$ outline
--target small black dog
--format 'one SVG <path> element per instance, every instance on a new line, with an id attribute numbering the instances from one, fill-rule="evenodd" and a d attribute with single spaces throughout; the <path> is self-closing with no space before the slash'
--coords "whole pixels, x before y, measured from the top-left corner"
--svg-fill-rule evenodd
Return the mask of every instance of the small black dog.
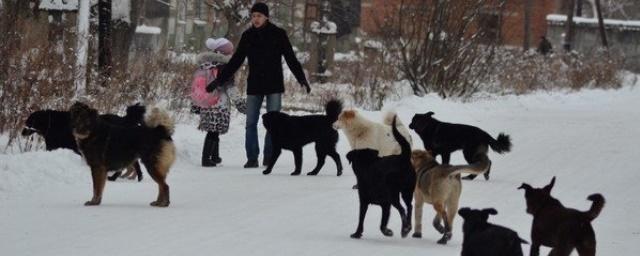
<path id="1" fill-rule="evenodd" d="M 158 185 L 159 189 L 157 200 L 151 203 L 151 206 L 166 207 L 170 204 L 169 187 L 165 182 L 169 169 L 175 160 L 175 147 L 171 137 L 174 127 L 173 122 L 167 113 L 163 112 L 156 108 L 152 110 L 142 126 L 128 127 L 115 126 L 99 118 L 97 110 L 91 108 L 85 104 L 77 102 L 70 109 L 71 127 L 79 149 L 83 157 L 91 169 L 93 181 L 93 196 L 91 200 L 86 202 L 87 206 L 100 204 L 108 170 L 120 170 L 132 164 L 139 158 L 144 164 L 149 174 Z"/>
<path id="2" fill-rule="evenodd" d="M 356 232 L 351 235 L 352 238 L 361 238 L 363 230 L 363 223 L 369 204 L 373 204 L 380 205 L 382 209 L 382 216 L 380 228 L 384 236 L 392 236 L 393 232 L 387 228 L 389 217 L 390 205 L 393 205 L 399 212 L 401 216 L 402 222 L 401 234 L 404 239 L 411 229 L 411 220 L 413 191 L 416 185 L 416 176 L 410 161 L 411 155 L 411 149 L 409 143 L 398 131 L 395 125 L 396 121 L 394 117 L 392 127 L 392 132 L 394 137 L 401 146 L 401 154 L 382 157 L 378 157 L 378 151 L 371 149 L 359 149 L 350 151 L 347 155 L 347 158 L 352 165 L 358 184 L 358 191 L 360 207 L 359 210 L 359 220 Z M 401 196 L 406 206 L 406 213 L 399 199 Z"/>
<path id="3" fill-rule="evenodd" d="M 36 133 L 44 137 L 46 150 L 49 151 L 61 148 L 72 149 L 75 153 L 80 154 L 78 150 L 77 145 L 70 126 L 70 114 L 68 111 L 46 110 L 39 110 L 30 114 L 25 123 L 25 126 L 22 131 L 22 136 L 29 136 Z M 100 118 L 112 124 L 125 127 L 140 126 L 143 121 L 146 108 L 138 103 L 127 107 L 126 112 L 126 116 L 122 117 L 114 114 L 108 114 L 100 115 Z M 136 161 L 133 165 L 139 181 L 143 178 L 139 163 Z M 109 181 L 115 181 L 121 174 L 121 170 L 109 177 Z"/>
<path id="4" fill-rule="evenodd" d="M 317 158 L 317 166 L 306 175 L 317 175 L 324 164 L 326 156 L 329 155 L 335 162 L 337 166 L 337 176 L 341 175 L 343 169 L 339 155 L 336 150 L 336 146 L 339 136 L 337 131 L 333 128 L 332 124 L 336 121 L 338 116 L 342 110 L 342 103 L 337 100 L 331 100 L 325 105 L 326 115 L 291 116 L 280 112 L 268 112 L 262 116 L 263 124 L 271 136 L 272 146 L 272 154 L 267 169 L 263 171 L 264 175 L 271 173 L 274 166 L 283 149 L 291 150 L 294 153 L 295 169 L 290 175 L 298 175 L 301 173 L 302 161 L 302 150 L 305 145 L 314 141 Z"/>
<path id="5" fill-rule="evenodd" d="M 473 164 L 473 159 L 480 149 L 484 149 L 486 155 L 487 144 L 496 152 L 502 154 L 510 151 L 511 147 L 511 141 L 509 136 L 501 132 L 496 139 L 484 131 L 477 127 L 468 125 L 442 122 L 432 117 L 435 112 L 430 112 L 423 114 L 415 114 L 409 126 L 412 129 L 420 136 L 427 151 L 431 151 L 433 156 L 442 155 L 442 164 L 449 164 L 451 153 L 462 148 L 464 157 L 468 164 Z M 484 174 L 485 179 L 489 180 L 490 167 Z M 473 179 L 477 176 L 472 174 L 464 178 L 467 179 Z"/>
<path id="6" fill-rule="evenodd" d="M 592 256 L 596 255 L 596 239 L 594 229 L 590 223 L 599 215 L 605 204 L 605 198 L 600 194 L 592 194 L 587 199 L 593 202 L 588 211 L 581 211 L 563 206 L 560 201 L 550 195 L 551 190 L 555 183 L 555 176 L 550 183 L 542 188 L 534 188 L 524 182 L 518 189 L 524 189 L 527 208 L 527 213 L 533 215 L 533 219 L 531 233 L 532 244 L 530 250 L 530 255 L 535 256 L 539 255 L 539 248 L 541 245 L 553 248 L 549 255 L 569 256 L 575 248 L 580 256 Z"/>
<path id="7" fill-rule="evenodd" d="M 463 230 L 464 235 L 461 256 L 523 256 L 521 243 L 528 243 L 521 239 L 516 232 L 508 228 L 493 224 L 487 222 L 489 215 L 496 215 L 497 211 L 493 208 L 489 208 L 481 210 L 466 208 L 462 208 L 457 213 L 464 219 Z"/>

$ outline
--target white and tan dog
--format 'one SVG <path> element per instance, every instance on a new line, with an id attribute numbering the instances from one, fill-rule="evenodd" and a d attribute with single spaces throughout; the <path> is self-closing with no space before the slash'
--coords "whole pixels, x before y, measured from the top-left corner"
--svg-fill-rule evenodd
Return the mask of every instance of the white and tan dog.
<path id="1" fill-rule="evenodd" d="M 414 192 L 415 208 L 415 212 L 414 216 L 415 220 L 413 237 L 420 238 L 422 235 L 422 210 L 424 202 L 432 205 L 436 213 L 433 223 L 434 228 L 444 236 L 437 243 L 445 245 L 452 235 L 451 230 L 454 218 L 458 210 L 458 204 L 462 187 L 460 173 L 480 174 L 487 170 L 490 166 L 491 162 L 483 151 L 476 152 L 473 163 L 469 165 L 457 165 L 439 164 L 429 152 L 422 150 L 414 150 L 412 153 L 411 161 L 416 173 L 417 184 Z M 444 227 L 440 224 L 444 221 Z"/>
<path id="2" fill-rule="evenodd" d="M 339 115 L 338 119 L 334 124 L 334 128 L 341 129 L 347 137 L 352 150 L 370 148 L 378 151 L 380 157 L 401 154 L 400 144 L 393 138 L 391 124 L 396 114 L 394 113 L 386 113 L 382 123 L 377 123 L 369 120 L 360 115 L 356 110 L 345 110 Z M 397 119 L 396 126 L 402 136 L 406 138 L 412 147 L 412 139 L 407 128 L 402 123 L 399 119 Z"/>

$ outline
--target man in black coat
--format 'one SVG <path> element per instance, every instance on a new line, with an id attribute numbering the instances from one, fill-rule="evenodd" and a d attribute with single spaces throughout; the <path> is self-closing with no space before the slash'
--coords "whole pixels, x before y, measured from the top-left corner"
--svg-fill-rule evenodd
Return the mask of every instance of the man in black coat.
<path id="1" fill-rule="evenodd" d="M 281 97 L 284 92 L 284 84 L 281 58 L 283 55 L 287 64 L 301 86 L 305 88 L 308 94 L 310 89 L 301 65 L 296 58 L 286 32 L 282 29 L 270 23 L 268 19 L 269 15 L 268 5 L 258 2 L 251 7 L 251 20 L 252 26 L 243 33 L 235 52 L 228 63 L 215 80 L 207 86 L 207 91 L 210 92 L 230 79 L 247 57 L 249 66 L 249 74 L 247 80 L 247 98 L 245 147 L 248 160 L 244 168 L 254 168 L 258 167 L 259 146 L 257 132 L 258 120 L 263 99 L 266 98 L 266 105 L 267 111 L 281 111 Z M 271 141 L 269 133 L 265 135 L 263 166 L 271 156 Z"/>

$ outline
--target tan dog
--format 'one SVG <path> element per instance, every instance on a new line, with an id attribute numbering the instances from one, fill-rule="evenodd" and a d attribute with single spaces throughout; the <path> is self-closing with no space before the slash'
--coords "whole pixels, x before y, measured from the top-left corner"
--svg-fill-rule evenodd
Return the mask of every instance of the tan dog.
<path id="1" fill-rule="evenodd" d="M 460 165 L 456 166 L 439 164 L 429 152 L 422 150 L 414 150 L 412 153 L 411 162 L 416 172 L 417 184 L 414 192 L 415 206 L 415 220 L 413 237 L 419 238 L 422 237 L 422 208 L 424 203 L 432 204 L 436 214 L 433 223 L 434 228 L 444 236 L 437 242 L 440 244 L 446 244 L 451 237 L 451 229 L 453 221 L 458 209 L 458 204 L 462 188 L 460 174 L 465 173 L 477 174 L 482 173 L 490 167 L 491 163 L 486 154 L 478 153 L 474 157 L 474 163 L 470 165 Z M 441 224 L 441 220 L 444 221 L 444 228 Z"/>

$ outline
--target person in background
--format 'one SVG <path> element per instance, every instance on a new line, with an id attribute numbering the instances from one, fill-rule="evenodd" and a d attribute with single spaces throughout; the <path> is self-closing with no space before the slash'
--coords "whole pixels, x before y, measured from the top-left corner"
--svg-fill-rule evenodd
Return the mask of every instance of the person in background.
<path id="1" fill-rule="evenodd" d="M 250 11 L 251 15 L 251 27 L 243 32 L 237 48 L 229 62 L 213 82 L 208 85 L 207 91 L 211 91 L 225 84 L 233 75 L 247 58 L 249 68 L 247 82 L 247 112 L 245 140 L 245 146 L 247 161 L 243 167 L 248 168 L 254 168 L 258 167 L 259 148 L 257 128 L 262 103 L 265 98 L 267 111 L 280 111 L 282 94 L 284 93 L 284 83 L 281 59 L 284 55 L 284 59 L 300 85 L 309 93 L 310 88 L 301 65 L 295 55 L 285 30 L 278 27 L 269 22 L 269 10 L 266 4 L 259 2 L 253 5 Z M 267 165 L 271 155 L 271 140 L 268 132 L 265 136 L 263 161 L 263 165 Z"/>

